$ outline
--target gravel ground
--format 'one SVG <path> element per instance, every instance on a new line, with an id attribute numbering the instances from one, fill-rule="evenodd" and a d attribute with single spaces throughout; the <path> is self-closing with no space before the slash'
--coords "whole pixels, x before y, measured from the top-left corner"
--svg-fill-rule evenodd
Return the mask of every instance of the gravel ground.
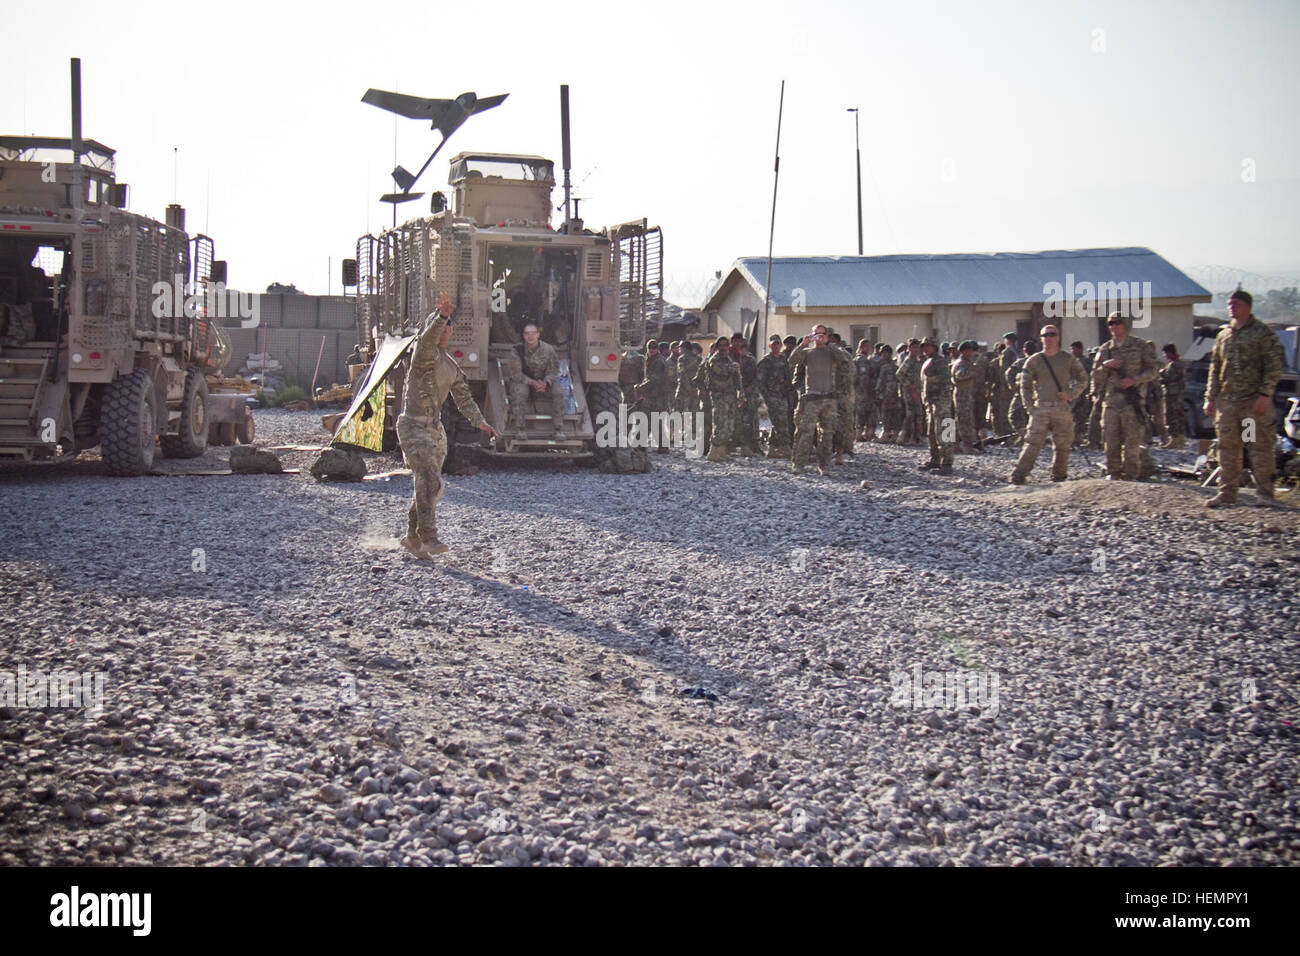
<path id="1" fill-rule="evenodd" d="M 411 479 L 322 486 L 305 474 L 311 452 L 282 454 L 302 475 L 105 478 L 94 461 L 0 473 L 0 670 L 105 672 L 103 708 L 0 708 L 0 864 L 440 864 L 1295 865 L 1300 667 L 1294 601 L 1300 508 L 1203 510 L 1205 492 L 1187 484 L 1105 484 L 1077 455 L 1069 483 L 1047 483 L 1045 458 L 1025 487 L 1006 486 L 1012 451 L 958 457 L 953 478 L 917 473 L 923 450 L 861 445 L 855 461 L 824 478 L 758 458 L 719 465 L 654 454 L 655 472 L 617 478 L 586 468 L 493 467 L 450 481 L 439 517 L 450 554 L 422 563 L 399 549 Z M 261 445 L 323 442 L 315 414 L 258 411 Z M 220 451 L 170 470 L 220 467 Z M 392 456 L 373 456 L 372 473 L 398 467 Z"/>

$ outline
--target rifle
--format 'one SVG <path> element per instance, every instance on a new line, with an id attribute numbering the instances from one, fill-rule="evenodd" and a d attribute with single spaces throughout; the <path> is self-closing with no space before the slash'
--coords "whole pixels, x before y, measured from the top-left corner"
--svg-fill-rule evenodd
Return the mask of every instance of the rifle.
<path id="1" fill-rule="evenodd" d="M 1135 414 L 1144 433 L 1151 433 L 1149 421 L 1145 413 L 1144 403 L 1139 394 L 1136 386 L 1130 386 L 1129 388 L 1116 388 L 1127 399 Z"/>
<path id="2" fill-rule="evenodd" d="M 972 444 L 979 449 L 992 444 L 999 444 L 1016 437 L 1014 432 L 1005 435 L 997 436 L 991 436 L 978 440 Z"/>

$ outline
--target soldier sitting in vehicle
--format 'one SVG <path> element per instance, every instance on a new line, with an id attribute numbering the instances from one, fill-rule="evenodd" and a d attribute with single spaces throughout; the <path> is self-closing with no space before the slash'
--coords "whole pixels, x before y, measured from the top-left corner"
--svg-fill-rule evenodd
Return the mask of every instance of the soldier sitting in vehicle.
<path id="1" fill-rule="evenodd" d="M 540 339 L 540 331 L 535 324 L 529 323 L 523 327 L 524 343 L 514 348 L 519 361 L 519 369 L 513 369 L 507 382 L 510 392 L 510 429 L 521 434 L 525 429 L 524 417 L 526 405 L 530 397 L 541 412 L 537 399 L 544 395 L 549 397 L 554 434 L 557 439 L 565 438 L 564 425 L 565 401 L 556 384 L 559 368 L 557 355 L 554 348 Z"/>

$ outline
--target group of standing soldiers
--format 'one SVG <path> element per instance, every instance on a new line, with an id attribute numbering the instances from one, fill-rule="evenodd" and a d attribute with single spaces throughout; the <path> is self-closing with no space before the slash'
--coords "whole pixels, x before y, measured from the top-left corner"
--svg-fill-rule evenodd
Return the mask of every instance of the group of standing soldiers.
<path id="1" fill-rule="evenodd" d="M 767 456 L 792 460 L 793 471 L 802 472 L 815 448 L 820 473 L 852 456 L 856 440 L 929 446 L 929 458 L 919 469 L 951 474 L 954 453 L 979 454 L 988 441 L 1007 441 L 1024 446 L 1008 481 L 1023 484 L 1050 435 L 1053 445 L 1052 480 L 1064 481 L 1071 447 L 1086 441 L 1105 449 L 1108 478 L 1138 481 L 1155 468 L 1144 446 L 1184 447 L 1186 432 L 1184 405 L 1186 367 L 1173 343 L 1163 346 L 1164 364 L 1157 362 L 1154 343 L 1131 335 L 1128 320 L 1117 311 L 1106 320 L 1111 338 L 1088 355 L 1078 340 L 1062 351 L 1058 326 L 1046 325 L 1021 349 L 1018 334 L 1009 331 L 991 353 L 969 340 L 953 345 L 915 337 L 895 348 L 862 340 L 853 354 L 838 334 L 820 324 L 805 338 L 770 336 L 767 354 L 756 360 L 741 334 L 717 339 L 705 357 L 699 344 L 648 341 L 639 366 L 623 380 L 642 409 L 649 411 L 706 412 L 709 461 L 724 461 L 733 450 L 749 457 L 759 452 L 759 409 L 764 404 L 771 424 Z M 1249 298 L 1239 292 L 1242 315 L 1249 317 Z"/>

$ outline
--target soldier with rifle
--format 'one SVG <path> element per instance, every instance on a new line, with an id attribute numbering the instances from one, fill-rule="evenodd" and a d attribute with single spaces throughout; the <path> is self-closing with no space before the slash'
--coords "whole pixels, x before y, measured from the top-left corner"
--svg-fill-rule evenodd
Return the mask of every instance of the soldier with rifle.
<path id="1" fill-rule="evenodd" d="M 1158 373 L 1153 354 L 1146 341 L 1130 334 L 1127 321 L 1119 311 L 1111 313 L 1107 322 L 1112 338 L 1099 348 L 1093 370 L 1093 398 L 1102 405 L 1102 428 L 1108 480 L 1141 480 L 1141 446 L 1148 430 L 1143 410 L 1144 403 L 1138 387 L 1155 379 Z"/>

